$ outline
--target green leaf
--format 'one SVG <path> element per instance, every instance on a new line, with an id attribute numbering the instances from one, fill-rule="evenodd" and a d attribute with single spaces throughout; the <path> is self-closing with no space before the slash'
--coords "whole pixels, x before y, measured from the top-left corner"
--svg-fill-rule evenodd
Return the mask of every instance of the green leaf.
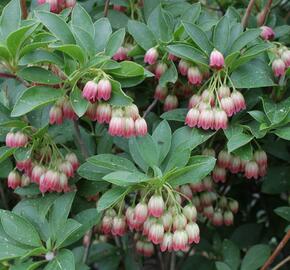
<path id="1" fill-rule="evenodd" d="M 82 28 L 74 25 L 72 25 L 72 31 L 75 38 L 77 44 L 82 48 L 83 48 L 86 53 L 92 56 L 95 55 L 94 42 L 93 37 L 86 31 Z"/>
<path id="2" fill-rule="evenodd" d="M 208 60 L 204 54 L 197 49 L 192 46 L 184 44 L 175 44 L 167 46 L 168 51 L 176 56 L 181 58 L 195 63 L 200 64 L 204 66 L 208 66 Z"/>
<path id="3" fill-rule="evenodd" d="M 75 261 L 73 253 L 69 250 L 65 249 L 63 249 L 58 252 L 56 257 L 51 261 L 50 261 L 44 269 L 45 270 L 75 270 Z"/>
<path id="4" fill-rule="evenodd" d="M 123 157 L 111 154 L 102 154 L 94 156 L 93 156 L 87 159 L 87 163 L 88 162 L 95 166 L 95 170 L 94 171 L 101 173 L 105 173 L 105 174 L 110 172 L 119 170 L 132 172 L 136 172 L 137 170 L 134 164 L 129 160 Z"/>
<path id="5" fill-rule="evenodd" d="M 16 31 L 9 34 L 6 41 L 7 46 L 12 56 L 14 56 L 17 60 L 18 55 L 17 54 L 19 51 L 21 46 L 25 40 L 28 36 L 28 35 L 32 33 L 35 28 L 36 30 L 37 24 L 33 24 L 31 25 L 25 26 L 21 28 Z"/>
<path id="6" fill-rule="evenodd" d="M 253 136 L 243 133 L 238 133 L 236 134 L 235 134 L 228 139 L 227 146 L 229 152 L 232 152 L 237 149 L 250 142 L 253 138 Z"/>
<path id="7" fill-rule="evenodd" d="M 171 15 L 169 15 L 169 13 L 162 9 L 161 5 L 158 5 L 153 11 L 150 15 L 147 22 L 150 29 L 155 36 L 155 38 L 165 42 L 169 42 L 172 38 L 173 32 L 173 23 Z"/>
<path id="8" fill-rule="evenodd" d="M 98 212 L 105 210 L 113 205 L 118 202 L 121 198 L 127 194 L 127 189 L 118 186 L 110 189 L 103 194 L 99 200 L 97 204 L 97 208 Z"/>
<path id="9" fill-rule="evenodd" d="M 62 82 L 62 81 L 60 78 L 50 71 L 46 69 L 39 67 L 33 66 L 31 67 L 26 67 L 18 71 L 17 74 L 20 77 L 25 80 L 32 82 L 47 84 L 58 84 Z"/>
<path id="10" fill-rule="evenodd" d="M 82 96 L 82 92 L 76 85 L 71 92 L 70 95 L 70 102 L 75 113 L 80 117 L 82 117 L 85 113 L 86 112 L 89 105 L 89 102 L 85 99 Z"/>
<path id="11" fill-rule="evenodd" d="M 15 149 L 7 147 L 8 146 L 3 146 L 1 147 L 0 148 L 0 163 L 7 159 L 10 156 L 14 153 Z"/>
<path id="12" fill-rule="evenodd" d="M 226 263 L 222 262 L 215 262 L 216 269 L 219 270 L 231 270 L 231 269 Z"/>
<path id="13" fill-rule="evenodd" d="M 126 106 L 131 104 L 133 100 L 122 91 L 121 86 L 119 82 L 114 80 L 110 80 L 112 87 L 112 95 L 109 101 L 108 101 L 111 105 L 116 106 Z"/>
<path id="14" fill-rule="evenodd" d="M 162 114 L 160 117 L 163 119 L 168 120 L 182 122 L 186 121 L 185 120 L 186 114 L 187 116 L 188 109 L 183 108 L 179 108 L 177 109 L 171 110 Z"/>
<path id="15" fill-rule="evenodd" d="M 230 24 L 229 20 L 227 16 L 223 16 L 219 21 L 216 26 L 214 30 L 213 41 L 214 47 L 218 50 L 224 54 L 225 54 L 228 47 L 228 42 L 230 31 Z"/>
<path id="16" fill-rule="evenodd" d="M 48 104 L 52 103 L 64 95 L 64 91 L 61 89 L 57 89 L 49 87 L 43 86 L 36 86 L 29 88 L 22 93 L 16 102 L 12 111 L 11 114 L 12 117 L 17 117 L 25 114 L 35 109 Z"/>
<path id="17" fill-rule="evenodd" d="M 39 49 L 32 52 L 23 56 L 20 60 L 19 63 L 21 65 L 25 65 L 39 63 L 46 62 L 58 65 L 58 66 L 62 66 L 63 64 L 62 60 L 59 56 L 54 53 L 47 51 Z"/>
<path id="18" fill-rule="evenodd" d="M 145 135 L 147 136 L 141 137 L 136 137 L 130 138 L 130 141 L 132 141 L 134 146 L 143 160 L 147 163 L 150 167 L 157 166 L 159 162 L 159 153 L 158 149 L 157 144 L 149 134 Z"/>
<path id="19" fill-rule="evenodd" d="M 1 210 L 0 214 L 1 218 L 1 222 L 5 232 L 12 238 L 18 242 L 26 245 L 34 247 L 38 247 L 42 246 L 42 244 L 38 233 L 34 227 L 29 221 L 22 217 L 14 213 L 6 211 Z"/>
<path id="20" fill-rule="evenodd" d="M 271 252 L 269 247 L 268 245 L 260 244 L 258 245 L 252 246 L 247 252 L 242 262 L 241 266 L 241 270 L 255 270 L 261 267 L 268 258 L 269 257 Z"/>
<path id="21" fill-rule="evenodd" d="M 263 61 L 259 59 L 254 59 L 240 66 L 236 69 L 234 71 L 231 75 L 231 79 L 233 83 L 236 88 L 257 88 L 261 87 L 274 86 L 275 84 L 272 79 L 273 77 L 272 72 L 268 65 Z"/>
<path id="22" fill-rule="evenodd" d="M 210 54 L 213 49 L 213 47 L 208 38 L 206 34 L 201 28 L 194 24 L 190 23 L 183 22 L 183 27 L 184 25 L 185 30 L 192 40 L 202 51 L 208 55 Z"/>
<path id="23" fill-rule="evenodd" d="M 63 194 L 65 195 L 60 196 L 54 201 L 49 218 L 49 221 L 50 227 L 53 233 L 53 235 L 55 238 L 57 234 L 63 227 L 66 224 L 68 216 L 70 212 L 71 206 L 73 202 L 75 194 L 75 192 L 71 192 L 67 193 Z"/>
<path id="24" fill-rule="evenodd" d="M 233 43 L 230 50 L 231 54 L 233 52 L 239 51 L 248 44 L 253 41 L 257 38 L 258 38 L 261 32 L 261 30 L 259 29 L 252 29 L 248 30 L 239 35 L 239 36 Z"/>
<path id="25" fill-rule="evenodd" d="M 73 35 L 71 31 L 65 21 L 59 16 L 53 13 L 44 11 L 36 11 L 36 16 L 49 30 L 52 33 L 60 40 L 65 44 L 75 44 L 75 40 Z"/>
<path id="26" fill-rule="evenodd" d="M 231 241 L 227 239 L 226 238 L 223 242 L 222 253 L 223 251 L 223 259 L 225 263 L 229 266 L 231 270 L 237 270 L 240 264 L 240 251 L 238 247 Z"/>
<path id="27" fill-rule="evenodd" d="M 95 181 L 102 181 L 103 174 L 101 173 L 99 173 L 99 169 L 93 164 L 88 162 L 84 162 L 78 169 L 78 174 L 82 177 L 88 180 Z"/>
<path id="28" fill-rule="evenodd" d="M 187 166 L 183 168 L 178 169 L 172 172 L 170 172 L 165 176 L 167 180 L 172 186 L 176 186 L 185 184 L 190 183 L 197 183 L 200 181 L 210 173 L 213 169 L 215 165 L 216 159 L 212 157 L 206 156 L 194 156 L 192 157 L 191 157 Z"/>
<path id="29" fill-rule="evenodd" d="M 238 156 L 243 160 L 252 160 L 253 156 L 253 149 L 251 143 L 247 143 L 247 144 L 241 147 L 240 147 L 234 151 L 233 152 L 234 154 Z"/>
<path id="30" fill-rule="evenodd" d="M 274 212 L 281 217 L 289 222 L 290 222 L 290 207 L 286 206 L 283 206 L 281 207 L 276 208 L 275 207 Z"/>
<path id="31" fill-rule="evenodd" d="M 22 248 L 18 246 L 9 243 L 3 242 L 1 242 L 0 245 L 0 261 L 10 260 L 11 259 L 20 257 L 26 254 L 27 253 L 27 249 Z"/>
<path id="32" fill-rule="evenodd" d="M 178 77 L 177 69 L 176 68 L 174 63 L 172 62 L 171 62 L 167 70 L 162 75 L 159 80 L 159 84 L 161 87 L 165 87 L 167 83 L 175 83 L 177 81 Z"/>
<path id="33" fill-rule="evenodd" d="M 4 40 L 10 33 L 15 31 L 19 28 L 21 21 L 21 12 L 20 1 L 18 0 L 12 0 L 5 6 L 2 12 L 1 18 L 0 31 L 0 37 Z"/>
<path id="34" fill-rule="evenodd" d="M 281 127 L 283 128 L 276 129 L 274 132 L 277 136 L 285 140 L 290 140 L 290 127 Z"/>
<path id="35" fill-rule="evenodd" d="M 80 46 L 72 44 L 64 44 L 66 45 L 54 46 L 53 47 L 54 49 L 59 51 L 63 52 L 79 62 L 80 64 L 84 64 L 85 60 L 86 60 L 86 56 L 83 50 Z"/>
<path id="36" fill-rule="evenodd" d="M 200 16 L 201 10 L 201 4 L 198 2 L 199 3 L 195 3 L 191 5 L 190 4 L 190 8 L 186 10 L 185 11 L 182 15 L 181 20 L 182 21 L 188 22 L 195 23 L 195 22 L 198 18 Z M 173 4 L 176 5 L 176 3 Z"/>
<path id="37" fill-rule="evenodd" d="M 101 18 L 94 23 L 95 33 L 94 40 L 96 53 L 100 52 L 104 50 L 107 43 L 109 39 L 112 32 L 112 30 L 109 19 L 107 18 Z"/>
<path id="38" fill-rule="evenodd" d="M 128 32 L 132 35 L 134 39 L 137 43 L 141 47 L 145 50 L 147 50 L 155 46 L 156 44 L 155 38 L 153 34 L 149 28 L 143 23 L 133 20 L 129 20 L 128 25 Z"/>
<path id="39" fill-rule="evenodd" d="M 144 68 L 140 65 L 131 61 L 122 61 L 119 68 L 109 71 L 109 73 L 116 77 L 125 78 L 131 77 L 142 76 L 144 75 Z"/>
<path id="40" fill-rule="evenodd" d="M 7 62 L 10 61 L 11 56 L 9 51 L 5 46 L 1 45 L 0 46 L 0 59 L 6 60 Z"/>
<path id="41" fill-rule="evenodd" d="M 109 56 L 113 56 L 121 46 L 124 40 L 125 34 L 125 30 L 126 29 L 122 28 L 118 30 L 111 35 L 107 42 L 105 50 L 105 54 Z"/>
<path id="42" fill-rule="evenodd" d="M 166 120 L 163 120 L 155 129 L 152 135 L 153 140 L 156 142 L 159 154 L 159 163 L 160 163 L 164 160 L 168 153 L 170 149 L 171 145 L 171 138 L 172 138 L 170 126 Z"/>
<path id="43" fill-rule="evenodd" d="M 119 170 L 121 171 L 115 171 L 108 174 L 103 177 L 103 181 L 104 180 L 111 183 L 115 185 L 126 187 L 127 186 L 136 184 L 144 182 L 148 180 L 148 176 L 145 174 L 138 172 L 134 171 L 136 172 L 123 171 Z"/>
<path id="44" fill-rule="evenodd" d="M 278 124 L 282 122 L 287 116 L 290 110 L 290 98 L 286 98 L 288 99 L 281 101 L 283 102 L 276 103 L 269 98 L 265 97 L 263 98 L 262 99 L 263 107 L 267 117 L 273 125 L 274 124 Z"/>
<path id="45" fill-rule="evenodd" d="M 82 225 L 78 222 L 72 219 L 68 219 L 65 224 L 58 232 L 56 236 L 56 239 L 55 248 L 63 247 L 66 240 L 73 234 L 80 229 Z"/>
<path id="46" fill-rule="evenodd" d="M 73 25 L 77 26 L 81 28 L 85 31 L 89 33 L 93 38 L 95 34 L 95 29 L 91 18 L 89 14 L 86 11 L 81 5 L 77 3 L 73 9 L 72 12 L 72 16 L 71 21 L 72 25 Z"/>

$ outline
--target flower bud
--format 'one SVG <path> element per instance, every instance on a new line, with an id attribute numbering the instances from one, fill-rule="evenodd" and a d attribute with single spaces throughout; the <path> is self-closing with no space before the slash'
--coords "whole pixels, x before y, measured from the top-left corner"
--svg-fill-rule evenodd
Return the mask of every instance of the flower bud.
<path id="1" fill-rule="evenodd" d="M 267 155 L 265 151 L 261 150 L 257 150 L 254 154 L 254 158 L 258 165 L 261 166 L 267 166 Z"/>
<path id="2" fill-rule="evenodd" d="M 237 156 L 233 156 L 231 155 L 230 163 L 229 168 L 230 172 L 234 174 L 239 172 L 241 169 L 241 159 Z"/>
<path id="3" fill-rule="evenodd" d="M 219 87 L 218 90 L 218 95 L 220 99 L 225 97 L 229 97 L 231 93 L 230 89 L 227 85 L 223 85 Z"/>
<path id="4" fill-rule="evenodd" d="M 217 163 L 219 167 L 224 168 L 228 168 L 230 164 L 231 156 L 231 154 L 224 150 L 223 150 L 219 152 L 218 157 Z"/>
<path id="5" fill-rule="evenodd" d="M 261 26 L 260 28 L 262 31 L 260 35 L 262 39 L 267 40 L 271 40 L 275 38 L 275 34 L 273 30 L 271 30 L 273 29 L 267 26 Z"/>
<path id="6" fill-rule="evenodd" d="M 73 177 L 74 173 L 74 170 L 72 165 L 69 161 L 65 161 L 61 163 L 60 163 L 58 167 L 59 171 L 64 173 L 67 177 Z"/>
<path id="7" fill-rule="evenodd" d="M 234 217 L 232 212 L 230 211 L 226 211 L 224 212 L 223 221 L 226 226 L 229 226 L 233 224 Z"/>
<path id="8" fill-rule="evenodd" d="M 224 183 L 226 180 L 226 172 L 225 168 L 220 168 L 222 167 L 215 166 L 215 167 L 212 174 L 213 179 L 216 183 L 220 182 Z"/>
<path id="9" fill-rule="evenodd" d="M 35 165 L 37 166 L 34 166 L 32 170 L 31 177 L 32 182 L 39 183 L 41 176 L 45 173 L 45 169 L 41 166 L 39 165 Z"/>
<path id="10" fill-rule="evenodd" d="M 282 52 L 281 58 L 284 63 L 286 67 L 286 68 L 290 67 L 290 50 L 286 50 Z"/>
<path id="11" fill-rule="evenodd" d="M 196 126 L 197 126 L 199 118 L 200 113 L 198 109 L 194 108 L 191 108 L 188 112 L 185 119 L 185 124 L 192 128 Z"/>
<path id="12" fill-rule="evenodd" d="M 76 4 L 76 0 L 65 0 L 65 4 L 66 8 L 73 8 Z"/>
<path id="13" fill-rule="evenodd" d="M 209 219 L 210 219 L 212 218 L 214 214 L 214 210 L 212 205 L 208 206 L 207 206 L 203 208 L 203 215 Z"/>
<path id="14" fill-rule="evenodd" d="M 157 79 L 161 79 L 159 78 L 164 74 L 168 67 L 167 66 L 165 63 L 158 63 L 155 69 L 155 75 Z"/>
<path id="15" fill-rule="evenodd" d="M 127 116 L 132 118 L 134 121 L 140 117 L 139 113 L 139 109 L 138 108 L 135 104 L 132 104 L 125 107 L 125 115 L 127 115 Z"/>
<path id="16" fill-rule="evenodd" d="M 182 251 L 186 249 L 187 248 L 188 238 L 187 232 L 184 230 L 176 230 L 173 235 L 173 250 L 176 251 L 182 250 Z"/>
<path id="17" fill-rule="evenodd" d="M 14 171 L 11 171 L 8 176 L 8 187 L 14 189 L 15 189 L 20 186 L 21 186 L 21 178 L 18 172 Z"/>
<path id="18" fill-rule="evenodd" d="M 283 63 L 282 59 L 278 58 L 279 59 L 275 59 L 272 63 L 272 69 L 274 73 L 275 76 L 278 77 L 283 76 L 285 73 L 286 66 L 284 62 Z"/>
<path id="19" fill-rule="evenodd" d="M 202 81 L 203 78 L 201 73 L 199 69 L 197 68 L 199 67 L 191 67 L 188 69 L 187 76 L 188 80 L 191 84 L 196 85 L 200 85 Z"/>
<path id="20" fill-rule="evenodd" d="M 214 127 L 214 113 L 211 109 L 201 110 L 199 117 L 198 124 L 197 126 L 200 128 L 200 127 L 205 130 L 207 130 Z"/>
<path id="21" fill-rule="evenodd" d="M 99 123 L 109 123 L 111 119 L 112 111 L 110 104 L 106 103 L 98 103 L 96 110 L 96 119 L 98 122 Z"/>
<path id="22" fill-rule="evenodd" d="M 188 222 L 195 222 L 197 217 L 197 211 L 194 205 L 191 205 L 189 204 L 185 206 L 182 211 L 185 217 L 187 218 Z"/>
<path id="23" fill-rule="evenodd" d="M 28 142 L 28 138 L 27 135 L 22 132 L 19 131 L 14 134 L 13 135 L 11 142 L 11 147 L 16 147 L 14 148 L 21 147 L 25 147 Z"/>
<path id="24" fill-rule="evenodd" d="M 180 192 L 188 199 L 192 199 L 193 196 L 192 191 L 189 185 L 182 185 L 180 188 Z"/>
<path id="25" fill-rule="evenodd" d="M 204 150 L 203 148 L 202 155 L 215 157 L 216 155 L 215 150 L 212 148 L 205 148 Z"/>
<path id="26" fill-rule="evenodd" d="M 176 231 L 174 230 L 179 230 L 184 229 L 187 223 L 187 220 L 185 215 L 183 214 L 178 214 L 173 217 L 173 230 Z"/>
<path id="27" fill-rule="evenodd" d="M 136 136 L 145 136 L 147 133 L 147 124 L 145 120 L 146 119 L 139 117 L 141 118 L 136 119 L 135 122 L 135 132 Z"/>
<path id="28" fill-rule="evenodd" d="M 28 175 L 27 174 L 23 174 L 21 177 L 21 187 L 24 187 L 29 185 L 31 181 Z"/>
<path id="29" fill-rule="evenodd" d="M 150 48 L 145 54 L 144 58 L 144 62 L 150 64 L 148 65 L 152 65 L 155 64 L 158 58 L 158 52 L 156 48 Z"/>
<path id="30" fill-rule="evenodd" d="M 98 93 L 98 84 L 96 82 L 92 81 L 88 81 L 83 89 L 82 94 L 83 97 L 92 103 L 96 102 Z"/>
<path id="31" fill-rule="evenodd" d="M 164 203 L 163 199 L 161 195 L 154 195 L 149 199 L 148 206 L 149 215 L 156 217 L 160 217 L 163 213 L 164 209 Z"/>
<path id="32" fill-rule="evenodd" d="M 77 156 L 73 153 L 68 153 L 67 155 L 66 153 L 65 159 L 70 162 L 73 168 L 73 170 L 77 170 L 79 166 L 79 162 Z"/>
<path id="33" fill-rule="evenodd" d="M 112 230 L 111 230 L 113 235 L 122 236 L 125 234 L 126 228 L 126 224 L 125 219 L 126 218 L 122 217 L 115 216 L 113 219 Z"/>
<path id="34" fill-rule="evenodd" d="M 169 111 L 177 108 L 178 106 L 178 100 L 176 96 L 174 95 L 169 95 L 165 98 L 164 105 L 164 111 Z"/>
<path id="35" fill-rule="evenodd" d="M 160 249 L 163 253 L 164 252 L 167 250 L 167 251 L 171 252 L 173 248 L 173 237 L 172 233 L 168 232 L 164 234 L 163 240 L 161 244 L 160 245 Z"/>
<path id="36" fill-rule="evenodd" d="M 60 178 L 59 183 L 58 192 L 68 192 L 70 191 L 70 187 L 68 185 L 68 179 L 66 175 L 67 174 L 61 173 L 60 174 Z"/>
<path id="37" fill-rule="evenodd" d="M 190 109 L 194 107 L 199 104 L 201 100 L 201 96 L 200 96 L 196 94 L 195 94 L 190 98 L 188 106 L 189 110 Z"/>
<path id="38" fill-rule="evenodd" d="M 151 257 L 154 253 L 154 247 L 152 243 L 148 242 L 144 242 L 143 248 L 143 252 L 144 256 L 149 257 Z"/>
<path id="39" fill-rule="evenodd" d="M 86 112 L 86 116 L 92 121 L 96 121 L 97 119 L 97 107 L 99 107 L 99 104 L 94 103 L 96 104 L 89 103 L 88 108 Z"/>
<path id="40" fill-rule="evenodd" d="M 185 229 L 187 233 L 188 237 L 188 243 L 191 244 L 194 242 L 196 244 L 198 244 L 200 240 L 200 232 L 199 228 L 197 224 L 193 222 L 191 222 L 187 224 Z"/>
<path id="41" fill-rule="evenodd" d="M 171 227 L 173 222 L 173 218 L 171 213 L 168 211 L 166 212 L 161 216 L 161 220 L 165 231 L 168 231 Z"/>
<path id="42" fill-rule="evenodd" d="M 110 216 L 105 215 L 102 220 L 101 227 L 102 233 L 107 234 L 109 234 L 111 231 L 113 224 L 113 218 Z"/>
<path id="43" fill-rule="evenodd" d="M 102 79 L 98 82 L 97 87 L 97 99 L 100 100 L 102 99 L 106 101 L 110 99 L 111 97 L 112 87 L 110 81 L 107 79 Z"/>
<path id="44" fill-rule="evenodd" d="M 231 117 L 236 111 L 235 110 L 235 105 L 233 99 L 230 97 L 226 97 L 221 99 L 221 105 L 222 109 L 226 112 L 227 116 Z"/>
<path id="45" fill-rule="evenodd" d="M 231 211 L 235 214 L 238 212 L 239 207 L 239 203 L 235 200 L 231 200 L 230 202 L 229 200 L 228 206 Z"/>
<path id="46" fill-rule="evenodd" d="M 62 107 L 63 117 L 71 120 L 76 120 L 78 118 L 73 109 L 71 104 L 67 99 L 62 105 Z"/>
<path id="47" fill-rule="evenodd" d="M 135 218 L 137 222 L 142 223 L 144 223 L 148 216 L 148 208 L 146 204 L 141 202 L 139 202 L 136 206 L 134 210 L 134 218 Z"/>
<path id="48" fill-rule="evenodd" d="M 108 131 L 110 135 L 115 136 L 123 136 L 123 132 L 125 124 L 124 118 L 120 116 L 116 116 L 112 115 L 112 117 L 109 123 L 109 129 Z"/>
<path id="49" fill-rule="evenodd" d="M 246 163 L 245 170 L 245 177 L 249 179 L 254 178 L 254 179 L 258 179 L 259 175 L 259 169 L 258 164 L 254 161 L 249 161 Z"/>
<path id="50" fill-rule="evenodd" d="M 222 226 L 223 224 L 223 216 L 221 211 L 220 210 L 215 212 L 214 213 L 212 219 L 212 221 L 213 225 L 218 226 Z"/>
<path id="51" fill-rule="evenodd" d="M 155 90 L 154 98 L 161 101 L 165 99 L 167 95 L 168 91 L 167 87 L 162 87 L 158 85 L 157 86 Z"/>
<path id="52" fill-rule="evenodd" d="M 179 62 L 178 67 L 178 69 L 181 75 L 186 76 L 188 72 L 189 66 L 189 65 L 186 61 L 181 59 Z"/>
<path id="53" fill-rule="evenodd" d="M 218 109 L 214 111 L 214 129 L 217 130 L 222 129 L 226 129 L 228 125 L 228 118 L 226 112 L 222 110 Z"/>
<path id="54" fill-rule="evenodd" d="M 115 54 L 114 53 L 113 59 L 117 61 L 123 61 L 127 59 L 128 58 L 127 54 L 128 52 L 127 48 L 121 47 L 120 47 Z"/>
<path id="55" fill-rule="evenodd" d="M 27 158 L 27 159 L 19 161 L 16 162 L 16 166 L 18 170 L 22 171 L 26 171 L 27 172 L 31 170 L 32 166 L 32 162 L 30 158 Z"/>
<path id="56" fill-rule="evenodd" d="M 223 68 L 225 63 L 224 61 L 224 57 L 221 52 L 220 52 L 215 49 L 211 52 L 210 57 L 210 62 L 209 64 L 211 68 L 216 69 L 218 70 Z"/>
<path id="57" fill-rule="evenodd" d="M 175 61 L 179 60 L 177 59 L 179 58 L 174 55 L 175 54 L 169 53 L 168 56 L 168 60 Z"/>
<path id="58" fill-rule="evenodd" d="M 58 106 L 52 106 L 49 112 L 49 122 L 51 125 L 55 124 L 59 125 L 62 124 L 63 120 L 63 114 L 62 109 Z"/>
<path id="59" fill-rule="evenodd" d="M 163 225 L 159 223 L 155 223 L 149 228 L 148 239 L 151 241 L 155 244 L 159 244 L 163 241 L 164 231 Z"/>
<path id="60" fill-rule="evenodd" d="M 245 100 L 243 96 L 240 92 L 236 91 L 234 91 L 233 93 L 232 91 L 231 97 L 234 104 L 235 110 L 235 112 L 238 112 L 242 110 L 246 109 L 246 105 Z"/>
<path id="61" fill-rule="evenodd" d="M 213 182 L 211 177 L 209 176 L 205 177 L 202 181 L 203 189 L 206 190 L 212 190 L 213 186 Z"/>

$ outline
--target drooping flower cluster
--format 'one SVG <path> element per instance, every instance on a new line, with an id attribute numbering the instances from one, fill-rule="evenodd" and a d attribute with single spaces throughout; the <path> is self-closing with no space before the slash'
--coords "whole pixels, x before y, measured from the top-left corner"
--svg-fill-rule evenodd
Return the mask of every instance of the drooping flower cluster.
<path id="1" fill-rule="evenodd" d="M 136 248 L 137 252 L 145 256 L 151 256 L 154 251 L 154 245 L 159 245 L 160 251 L 186 251 L 192 243 L 198 243 L 200 238 L 199 233 L 199 228 L 196 223 L 197 213 L 195 206 L 191 202 L 182 204 L 180 195 L 174 191 L 170 195 L 166 194 L 156 193 L 152 194 L 148 200 L 144 197 L 134 206 L 128 206 L 125 211 L 123 208 L 119 209 L 118 213 L 112 208 L 106 211 L 101 222 L 101 229 L 102 233 L 120 236 L 124 235 L 127 230 L 135 232 Z"/>
<path id="2" fill-rule="evenodd" d="M 229 153 L 225 150 L 223 150 L 218 153 L 217 159 L 217 163 L 212 173 L 212 178 L 216 183 L 220 182 L 222 183 L 226 182 L 226 176 L 228 171 L 234 174 L 240 173 L 244 173 L 244 176 L 248 179 L 252 178 L 257 179 L 266 175 L 267 169 L 267 154 L 263 150 L 259 150 L 255 151 L 252 160 L 242 160 L 239 156 Z"/>
<path id="3" fill-rule="evenodd" d="M 50 11 L 56 13 L 60 13 L 63 9 L 68 8 L 73 8 L 75 6 L 76 2 L 76 0 L 37 0 L 38 4 L 41 5 L 46 3 L 50 5 Z"/>
<path id="4" fill-rule="evenodd" d="M 39 188 L 42 193 L 55 191 L 56 192 L 64 192 L 71 191 L 68 182 L 69 178 L 73 177 L 79 165 L 78 159 L 74 153 L 67 153 L 64 157 L 54 143 L 50 144 L 47 139 L 39 140 L 31 145 L 28 144 L 28 136 L 19 131 L 15 133 L 9 132 L 6 137 L 6 145 L 13 148 L 24 147 L 23 149 L 26 150 L 26 155 L 20 158 L 16 159 L 16 166 L 13 171 L 10 172 L 8 176 L 8 187 L 13 189 L 26 186 L 32 183 L 39 185 Z M 15 144 L 13 136 L 17 138 L 16 134 L 21 134 L 26 138 L 21 143 Z"/>
<path id="5" fill-rule="evenodd" d="M 278 78 L 284 75 L 286 71 L 290 66 L 290 51 L 287 47 L 283 46 L 279 47 L 281 48 L 277 48 L 273 49 L 274 55 L 275 53 L 275 58 L 272 63 L 272 69 L 275 76 L 275 77 L 279 77 Z"/>
<path id="6" fill-rule="evenodd" d="M 221 83 L 220 87 L 216 88 L 215 85 L 210 85 L 208 89 L 203 90 L 201 93 L 195 94 L 190 98 L 188 106 L 189 110 L 186 117 L 185 122 L 189 127 L 198 127 L 206 130 L 208 129 L 212 129 L 216 130 L 221 129 L 226 129 L 228 125 L 228 117 L 232 116 L 236 113 L 246 108 L 245 100 L 242 94 L 236 90 L 232 91 L 227 85 Z"/>

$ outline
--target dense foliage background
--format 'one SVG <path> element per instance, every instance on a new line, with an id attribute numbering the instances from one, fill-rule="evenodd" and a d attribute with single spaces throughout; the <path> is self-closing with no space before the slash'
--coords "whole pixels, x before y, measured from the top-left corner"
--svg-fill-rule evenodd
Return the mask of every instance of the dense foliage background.
<path id="1" fill-rule="evenodd" d="M 0 2 L 0 140 L 0 268 L 13 270 L 52 269 L 78 270 L 91 269 L 109 270 L 118 269 L 191 269 L 222 270 L 289 269 L 290 204 L 290 99 L 289 95 L 290 57 L 290 2 L 286 0 L 229 1 L 138 0 L 36 1 L 9 0 Z"/>

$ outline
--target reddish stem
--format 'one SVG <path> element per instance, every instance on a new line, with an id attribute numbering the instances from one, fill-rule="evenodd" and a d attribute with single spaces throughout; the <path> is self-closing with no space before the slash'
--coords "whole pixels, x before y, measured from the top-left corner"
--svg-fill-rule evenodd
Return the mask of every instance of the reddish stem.
<path id="1" fill-rule="evenodd" d="M 246 28 L 251 12 L 255 3 L 255 0 L 250 0 L 250 1 L 248 5 L 244 16 L 242 20 L 242 24 L 243 28 Z"/>
<path id="2" fill-rule="evenodd" d="M 259 26 L 261 26 L 265 24 L 266 20 L 271 8 L 272 2 L 272 0 L 268 0 L 268 1 L 265 6 L 263 10 L 262 9 L 262 13 L 260 19 L 258 23 L 259 23 Z"/>

